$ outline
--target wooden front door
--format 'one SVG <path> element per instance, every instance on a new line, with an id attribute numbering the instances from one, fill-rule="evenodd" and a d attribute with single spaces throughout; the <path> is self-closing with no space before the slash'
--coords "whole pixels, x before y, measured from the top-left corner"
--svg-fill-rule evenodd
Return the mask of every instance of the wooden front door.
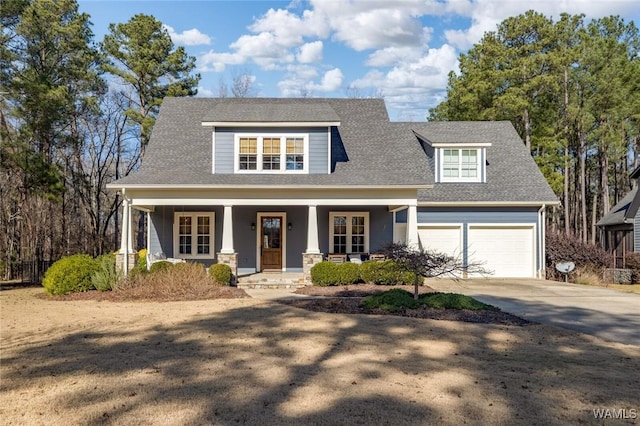
<path id="1" fill-rule="evenodd" d="M 263 216 L 260 221 L 260 225 L 261 238 L 260 242 L 261 256 L 261 270 L 282 270 L 282 230 L 283 216 Z"/>

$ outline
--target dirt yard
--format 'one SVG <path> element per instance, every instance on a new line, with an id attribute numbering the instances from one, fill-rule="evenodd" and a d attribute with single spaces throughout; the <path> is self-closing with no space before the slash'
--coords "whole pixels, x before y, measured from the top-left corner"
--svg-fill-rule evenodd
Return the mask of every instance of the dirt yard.
<path id="1" fill-rule="evenodd" d="M 603 424 L 593 416 L 594 409 L 624 410 L 625 420 L 606 420 L 606 424 L 634 424 L 640 414 L 640 349 L 542 325 L 525 326 L 482 324 L 388 316 L 336 314 L 313 312 L 273 302 L 250 299 L 235 299 L 177 302 L 53 301 L 36 297 L 42 288 L 0 290 L 0 423 L 9 425 L 162 424 L 176 425 L 227 424 L 394 424 Z"/>

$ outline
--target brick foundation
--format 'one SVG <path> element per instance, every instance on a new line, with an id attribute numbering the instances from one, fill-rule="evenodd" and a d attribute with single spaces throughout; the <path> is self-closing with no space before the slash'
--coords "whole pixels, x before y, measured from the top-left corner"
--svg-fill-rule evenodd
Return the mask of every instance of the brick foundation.
<path id="1" fill-rule="evenodd" d="M 232 272 L 232 280 L 231 284 L 234 285 L 237 283 L 238 265 L 238 253 L 217 253 L 217 262 L 221 264 L 226 264 L 231 268 Z"/>
<path id="2" fill-rule="evenodd" d="M 303 271 L 304 281 L 306 285 L 312 285 L 310 271 L 313 266 L 323 261 L 323 253 L 303 253 Z"/>

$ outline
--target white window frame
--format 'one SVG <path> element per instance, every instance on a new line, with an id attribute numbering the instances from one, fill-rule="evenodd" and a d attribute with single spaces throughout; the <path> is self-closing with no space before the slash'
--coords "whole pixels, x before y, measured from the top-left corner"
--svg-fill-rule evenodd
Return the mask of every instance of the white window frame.
<path id="1" fill-rule="evenodd" d="M 236 133 L 234 140 L 234 169 L 235 173 L 243 173 L 251 174 L 255 173 L 264 174 L 308 174 L 309 166 L 309 133 Z M 303 139 L 303 151 L 304 161 L 302 170 L 286 170 L 286 140 L 289 138 L 299 138 Z M 271 138 L 280 138 L 280 170 L 263 170 L 263 138 L 273 139 Z M 257 138 L 257 161 L 256 170 L 250 170 L 240 169 L 240 163 L 239 159 L 240 153 L 240 138 Z"/>
<path id="2" fill-rule="evenodd" d="M 174 212 L 173 243 L 174 258 L 189 259 L 215 259 L 215 212 Z M 191 232 L 192 240 L 192 254 L 179 254 L 179 219 L 182 217 L 192 217 L 192 228 Z M 197 239 L 198 235 L 197 230 L 197 217 L 208 217 L 210 221 L 210 231 L 208 235 L 210 239 L 210 247 L 209 254 L 197 254 Z"/>
<path id="3" fill-rule="evenodd" d="M 362 253 L 352 251 L 351 240 L 352 235 L 350 226 L 351 220 L 354 216 L 360 216 L 364 217 L 364 253 L 368 253 L 369 251 L 370 232 L 369 221 L 369 212 L 350 212 L 352 211 L 342 212 L 337 211 L 329 213 L 329 253 L 335 253 L 334 248 L 334 218 L 343 216 L 347 218 L 346 250 L 346 254 L 355 253 Z"/>
<path id="4" fill-rule="evenodd" d="M 463 146 L 448 146 L 444 147 L 438 148 L 438 168 L 439 182 L 484 182 L 484 164 L 483 160 L 486 152 L 484 148 Z M 476 177 L 461 177 L 462 165 L 462 150 L 471 150 L 476 151 L 476 163 L 477 173 Z M 458 177 L 450 177 L 444 176 L 444 150 L 458 150 Z"/>

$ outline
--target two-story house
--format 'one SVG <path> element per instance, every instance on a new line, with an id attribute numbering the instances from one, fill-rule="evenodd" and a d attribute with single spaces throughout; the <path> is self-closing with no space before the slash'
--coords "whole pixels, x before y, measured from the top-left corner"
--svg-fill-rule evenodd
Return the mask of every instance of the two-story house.
<path id="1" fill-rule="evenodd" d="M 558 201 L 510 122 L 449 122 L 403 123 L 390 121 L 382 99 L 279 99 L 165 98 L 140 170 L 108 186 L 121 191 L 124 199 L 123 253 L 131 252 L 131 208 L 148 212 L 148 252 L 209 264 L 220 262 L 229 263 L 237 274 L 247 274 L 262 271 L 307 271 L 329 253 L 365 255 L 394 240 L 459 256 L 465 262 L 483 262 L 495 277 L 544 277 L 545 259 L 544 235 L 545 207 Z"/>

